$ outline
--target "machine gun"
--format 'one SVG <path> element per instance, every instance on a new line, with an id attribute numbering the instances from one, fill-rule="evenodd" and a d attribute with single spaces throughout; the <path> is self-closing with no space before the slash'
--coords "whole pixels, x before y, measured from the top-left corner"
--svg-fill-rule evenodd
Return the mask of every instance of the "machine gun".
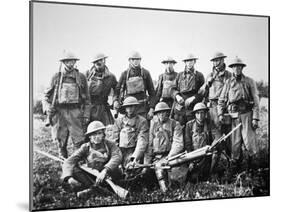
<path id="1" fill-rule="evenodd" d="M 112 180 L 107 177 L 105 180 L 105 181 L 119 197 L 125 199 L 129 191 L 113 183 Z M 90 174 L 93 176 L 97 177 L 99 175 L 99 171 L 95 169 L 92 169 L 88 167 L 84 164 L 84 165 L 79 166 L 81 169 Z M 35 149 L 35 152 L 39 153 L 43 155 L 56 161 L 62 162 L 62 163 L 66 160 L 62 158 L 59 158 L 48 153 L 38 150 Z"/>

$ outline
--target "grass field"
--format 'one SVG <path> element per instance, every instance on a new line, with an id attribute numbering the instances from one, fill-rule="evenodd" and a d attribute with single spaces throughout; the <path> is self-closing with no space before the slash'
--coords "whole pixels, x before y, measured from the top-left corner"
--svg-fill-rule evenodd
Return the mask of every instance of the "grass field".
<path id="1" fill-rule="evenodd" d="M 184 187 L 175 189 L 163 195 L 157 188 L 152 190 L 144 188 L 140 191 L 136 192 L 131 192 L 125 200 L 120 199 L 115 195 L 105 194 L 98 192 L 92 194 L 78 199 L 75 192 L 65 191 L 62 187 L 60 178 L 61 172 L 61 166 L 59 162 L 54 161 L 36 153 L 33 153 L 33 208 L 38 210 L 41 209 L 51 209 L 70 208 L 106 205 L 123 205 L 128 204 L 156 202 L 188 200 L 222 198 L 228 198 L 246 196 L 260 196 L 269 195 L 269 165 L 268 156 L 269 152 L 268 129 L 268 113 L 267 98 L 261 102 L 261 116 L 260 127 L 257 131 L 260 151 L 257 163 L 259 167 L 252 173 L 242 172 L 233 177 L 231 181 L 218 180 L 214 182 L 205 181 L 196 183 L 188 183 Z M 44 126 L 43 117 L 39 115 L 34 115 L 33 143 L 34 149 L 39 149 L 57 156 L 57 146 L 53 143 L 51 138 L 50 129 Z M 68 149 L 71 151 L 71 147 Z"/>

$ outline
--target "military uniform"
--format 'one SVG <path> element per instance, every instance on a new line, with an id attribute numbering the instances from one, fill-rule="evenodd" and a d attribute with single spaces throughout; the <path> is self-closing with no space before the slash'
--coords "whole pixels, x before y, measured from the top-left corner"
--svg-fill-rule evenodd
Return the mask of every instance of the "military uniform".
<path id="1" fill-rule="evenodd" d="M 117 168 L 121 163 L 122 159 L 122 155 L 120 150 L 115 143 L 107 140 L 104 140 L 101 144 L 87 143 L 84 144 L 65 161 L 62 168 L 63 172 L 61 178 L 66 181 L 68 178 L 72 177 L 79 182 L 85 187 L 89 187 L 95 183 L 94 177 L 79 168 L 77 164 L 81 161 L 86 161 L 88 167 L 100 171 L 107 169 L 108 175 L 112 177 L 113 181 L 120 179 L 121 175 L 121 171 Z"/>
<path id="2" fill-rule="evenodd" d="M 210 123 L 206 120 L 201 124 L 196 121 L 196 119 L 190 121 L 186 124 L 185 131 L 185 144 L 186 142 L 185 148 L 187 152 L 190 152 L 198 149 L 203 147 L 207 145 L 211 145 L 213 141 L 213 140 Z M 211 156 L 208 156 L 198 160 L 194 162 L 195 166 L 193 170 L 189 170 L 188 177 L 195 178 L 204 178 L 208 177 L 210 169 L 211 163 Z"/>
<path id="3" fill-rule="evenodd" d="M 91 70 L 87 71 L 86 76 L 88 80 L 89 89 L 89 93 L 91 98 L 91 102 L 92 106 L 91 111 L 90 121 L 97 120 L 101 121 L 104 125 L 109 125 L 114 123 L 114 120 L 111 113 L 109 104 L 108 103 L 108 95 L 109 97 L 111 91 L 115 92 L 115 90 L 117 83 L 116 77 L 110 72 L 109 71 L 106 65 L 103 71 L 99 71 L 97 70 L 93 67 Z"/>
<path id="4" fill-rule="evenodd" d="M 149 110 L 149 108 L 154 108 L 156 103 L 155 102 L 155 91 L 152 79 L 150 74 L 148 70 L 147 70 L 142 67 L 134 67 L 130 65 L 129 68 L 122 73 L 119 82 L 117 83 L 116 90 L 116 94 L 114 100 L 115 101 L 123 101 L 124 98 L 128 96 L 132 96 L 134 97 L 139 101 L 140 105 L 137 112 L 139 114 L 146 118 Z M 149 96 L 148 98 L 147 93 L 148 91 Z M 122 96 L 122 98 L 119 97 Z"/>
<path id="5" fill-rule="evenodd" d="M 243 141 L 250 156 L 254 156 L 257 152 L 257 145 L 256 134 L 252 126 L 252 120 L 259 120 L 259 104 L 258 91 L 255 83 L 253 79 L 242 74 L 240 78 L 235 77 L 234 75 L 229 79 L 225 83 L 219 98 L 218 103 L 218 115 L 221 116 L 227 111 L 231 114 L 232 118 L 232 129 L 240 123 L 242 123 L 242 127 L 241 127 L 233 133 L 231 137 L 232 143 L 232 159 L 236 160 L 240 159 L 241 148 Z"/>
<path id="6" fill-rule="evenodd" d="M 186 107 L 178 108 L 180 109 L 175 108 L 174 114 L 174 118 L 178 121 L 179 121 L 181 125 L 183 125 L 190 120 L 193 119 L 192 109 L 196 103 L 202 101 L 203 98 L 202 95 L 198 94 L 198 91 L 205 81 L 204 77 L 202 73 L 194 69 L 190 70 L 186 67 L 184 71 L 179 73 L 176 78 L 175 83 L 175 87 L 172 92 L 173 92 L 173 96 L 175 99 L 177 94 L 181 95 L 184 100 L 185 100 L 191 97 L 195 97 L 195 99 L 192 104 L 185 108 Z"/>
<path id="7" fill-rule="evenodd" d="M 84 140 L 84 134 L 81 119 L 84 117 L 89 118 L 90 114 L 90 100 L 88 90 L 87 81 L 85 75 L 81 73 L 76 69 L 72 69 L 74 70 L 68 71 L 64 70 L 61 72 L 55 74 L 52 78 L 49 86 L 46 90 L 44 96 L 43 107 L 46 112 L 51 106 L 56 84 L 59 83 L 59 87 L 57 93 L 57 98 L 55 104 L 55 114 L 52 118 L 52 136 L 53 140 L 57 141 L 59 145 L 60 153 L 63 157 L 67 157 L 67 142 L 69 137 L 71 138 L 75 148 L 79 148 L 83 144 Z"/>
<path id="8" fill-rule="evenodd" d="M 161 74 L 159 77 L 156 89 L 156 102 L 163 102 L 167 103 L 169 107 L 172 107 L 174 100 L 172 94 L 172 88 L 175 87 L 175 81 L 178 73 L 176 72 L 174 72 L 168 73 L 166 70 L 165 73 Z"/>
<path id="9" fill-rule="evenodd" d="M 142 161 L 148 144 L 148 132 L 149 134 L 148 124 L 146 119 L 139 115 L 134 116 L 136 117 L 130 118 L 126 116 L 117 118 L 116 120 L 113 129 L 113 134 L 115 142 L 117 143 L 122 152 L 123 156 L 123 160 L 122 163 L 124 169 L 133 157 L 134 158 L 138 161 Z"/>

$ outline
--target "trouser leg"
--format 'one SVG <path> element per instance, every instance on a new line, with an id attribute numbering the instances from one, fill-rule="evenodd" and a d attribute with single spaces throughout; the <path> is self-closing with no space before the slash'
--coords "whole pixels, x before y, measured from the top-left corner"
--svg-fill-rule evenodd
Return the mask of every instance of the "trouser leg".
<path id="1" fill-rule="evenodd" d="M 76 108 L 78 109 L 68 109 L 70 110 L 66 111 L 67 123 L 69 131 L 69 135 L 71 138 L 73 143 L 74 149 L 75 150 L 79 149 L 81 145 L 85 142 L 85 138 L 81 121 L 81 113 L 80 109 Z"/>
<path id="2" fill-rule="evenodd" d="M 69 132 L 67 126 L 64 115 L 63 116 L 63 111 L 58 109 L 56 114 L 53 118 L 53 125 L 51 131 L 53 141 L 57 143 L 59 154 L 60 157 L 67 158 L 68 156 L 67 149 L 67 145 L 69 136 Z"/>

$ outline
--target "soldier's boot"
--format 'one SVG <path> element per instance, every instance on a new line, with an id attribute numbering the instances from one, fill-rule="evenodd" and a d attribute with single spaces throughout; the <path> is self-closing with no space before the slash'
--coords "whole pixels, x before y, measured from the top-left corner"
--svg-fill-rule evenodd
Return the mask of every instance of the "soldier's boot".
<path id="1" fill-rule="evenodd" d="M 156 169 L 155 172 L 159 185 L 160 189 L 163 193 L 166 193 L 168 190 L 168 186 L 167 177 L 162 169 Z"/>

